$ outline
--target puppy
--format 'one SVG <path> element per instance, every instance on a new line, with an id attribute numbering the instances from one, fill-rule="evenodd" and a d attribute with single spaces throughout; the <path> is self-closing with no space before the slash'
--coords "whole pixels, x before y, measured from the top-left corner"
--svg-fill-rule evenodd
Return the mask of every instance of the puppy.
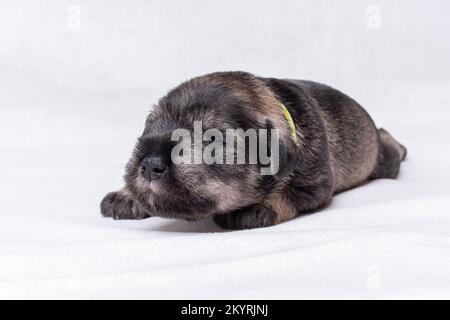
<path id="1" fill-rule="evenodd" d="M 372 179 L 397 177 L 401 161 L 405 159 L 406 149 L 385 130 L 377 128 L 367 112 L 350 97 L 326 85 L 307 81 L 256 77 L 246 72 L 219 72 L 194 78 L 173 89 L 154 106 L 146 121 L 144 130 L 126 167 L 125 187 L 118 191 L 107 194 L 101 203 L 102 216 L 118 219 L 142 219 L 154 216 L 192 220 L 211 217 L 224 229 L 247 229 L 271 226 L 294 218 L 304 213 L 316 211 L 330 204 L 333 194 L 358 186 Z M 177 130 L 187 133 L 193 133 L 195 123 L 201 123 L 201 130 L 213 129 L 220 133 L 230 129 L 251 129 L 277 133 L 278 143 L 276 160 L 278 169 L 269 174 L 262 174 L 262 163 L 259 157 L 255 163 L 227 163 L 183 162 L 175 161 L 173 151 L 179 141 L 173 139 L 173 133 Z M 194 146 L 187 154 L 188 158 L 196 151 L 200 153 L 207 147 L 203 137 L 200 145 Z M 228 136 L 217 143 L 223 145 Z M 246 142 L 241 136 L 237 144 Z M 248 146 L 243 149 L 248 152 L 252 146 Z M 231 158 L 236 158 L 236 150 Z"/>

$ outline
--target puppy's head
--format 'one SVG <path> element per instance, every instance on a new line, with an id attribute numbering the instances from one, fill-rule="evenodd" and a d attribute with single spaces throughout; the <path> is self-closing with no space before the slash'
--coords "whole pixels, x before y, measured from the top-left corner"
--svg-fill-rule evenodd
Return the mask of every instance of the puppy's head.
<path id="1" fill-rule="evenodd" d="M 132 156 L 127 166 L 125 178 L 127 187 L 138 202 L 152 214 L 167 217 L 175 217 L 187 219 L 195 219 L 228 212 L 257 203 L 269 192 L 275 184 L 278 176 L 261 175 L 261 164 L 259 160 L 252 163 L 248 156 L 251 145 L 249 137 L 239 140 L 239 136 L 231 136 L 226 133 L 239 128 L 243 131 L 265 129 L 272 129 L 278 125 L 282 126 L 280 154 L 285 154 L 285 124 L 279 117 L 276 107 L 267 104 L 277 104 L 275 97 L 254 77 L 245 73 L 218 73 L 192 79 L 176 88 L 161 99 L 147 118 L 144 131 L 138 141 Z M 243 164 L 238 161 L 239 144 L 246 141 L 244 146 L 247 157 Z M 204 158 L 205 155 L 213 155 L 216 161 L 211 162 Z M 285 167 L 287 157 L 282 155 L 280 166 Z M 237 138 L 232 144 L 228 143 L 231 138 Z M 185 161 L 180 161 L 181 154 Z M 233 163 L 228 162 L 233 157 Z"/>

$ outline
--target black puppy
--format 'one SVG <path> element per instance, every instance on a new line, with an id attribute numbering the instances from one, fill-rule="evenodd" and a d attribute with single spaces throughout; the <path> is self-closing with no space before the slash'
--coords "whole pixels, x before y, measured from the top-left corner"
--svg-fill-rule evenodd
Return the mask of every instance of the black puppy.
<path id="1" fill-rule="evenodd" d="M 172 90 L 161 99 L 147 118 L 144 131 L 127 166 L 125 178 L 125 187 L 119 191 L 107 194 L 100 205 L 103 216 L 119 219 L 140 219 L 155 216 L 194 220 L 200 218 L 212 217 L 222 228 L 239 229 L 265 227 L 292 219 L 303 213 L 314 211 L 327 206 L 335 193 L 357 186 L 371 179 L 397 177 L 401 161 L 406 157 L 406 149 L 385 130 L 376 128 L 371 118 L 362 107 L 348 96 L 328 86 L 308 81 L 262 78 L 243 72 L 219 72 L 191 79 Z M 234 164 L 208 163 L 179 163 L 173 160 L 173 151 L 177 142 L 173 140 L 173 133 L 179 128 L 191 134 L 195 121 L 201 121 L 202 130 L 216 129 L 222 132 L 228 129 L 257 129 L 279 130 L 278 169 L 273 175 L 261 174 L 262 162 Z"/>

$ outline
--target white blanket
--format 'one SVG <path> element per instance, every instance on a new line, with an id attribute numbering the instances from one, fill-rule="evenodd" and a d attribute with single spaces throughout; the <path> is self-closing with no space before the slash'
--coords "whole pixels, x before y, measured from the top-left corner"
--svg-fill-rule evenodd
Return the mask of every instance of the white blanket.
<path id="1" fill-rule="evenodd" d="M 337 298 L 441 298 L 450 296 L 450 213 L 449 174 L 447 168 L 448 151 L 429 132 L 430 143 L 418 143 L 413 135 L 403 134 L 402 140 L 409 149 L 409 157 L 403 165 L 399 180 L 379 180 L 336 196 L 328 209 L 271 228 L 234 232 L 222 232 L 212 221 L 190 222 L 153 218 L 143 221 L 115 221 L 100 217 L 98 204 L 104 193 L 119 187 L 122 168 L 113 169 L 106 159 L 111 154 L 123 153 L 120 158 L 128 156 L 129 149 L 112 144 L 76 145 L 54 148 L 2 148 L 1 176 L 0 275 L 0 298 Z"/>
<path id="2" fill-rule="evenodd" d="M 365 7 L 358 1 L 349 1 L 345 9 L 331 1 L 292 2 L 283 6 L 257 1 L 225 5 L 223 1 L 178 2 L 166 5 L 164 1 L 143 1 L 125 8 L 120 2 L 100 2 L 80 1 L 81 27 L 65 16 L 78 13 L 59 1 L 32 2 L 2 1 L 0 12 L 0 31 L 10 30 L 0 37 L 0 200 L 0 298 L 275 298 L 450 298 L 450 153 L 449 148 L 450 124 L 449 60 L 448 19 L 438 16 L 447 12 L 448 1 L 435 1 L 430 5 L 417 1 L 399 1 L 395 7 L 385 3 L 381 6 L 384 19 L 380 30 L 368 30 L 364 24 Z M 221 69 L 242 69 L 269 76 L 312 79 L 330 83 L 361 102 L 376 121 L 409 149 L 398 180 L 378 180 L 336 196 L 328 209 L 269 228 L 224 233 L 211 221 L 190 222 L 152 218 L 142 221 L 115 221 L 100 217 L 99 204 L 104 194 L 120 188 L 124 167 L 150 107 L 170 87 L 191 76 Z M 214 15 L 220 8 L 227 11 L 225 15 Z"/>

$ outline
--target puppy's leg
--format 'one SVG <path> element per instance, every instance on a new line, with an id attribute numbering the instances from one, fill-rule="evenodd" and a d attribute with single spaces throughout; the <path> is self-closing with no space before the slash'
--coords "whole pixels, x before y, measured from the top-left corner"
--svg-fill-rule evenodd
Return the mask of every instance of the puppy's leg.
<path id="1" fill-rule="evenodd" d="M 276 222 L 276 218 L 277 214 L 272 208 L 261 205 L 256 205 L 254 206 L 246 207 L 230 213 L 225 214 L 221 214 L 214 216 L 214 220 L 221 228 L 231 230 L 251 229 L 256 228 L 260 228 L 274 225 Z"/>
<path id="2" fill-rule="evenodd" d="M 128 191 L 124 188 L 116 192 L 112 192 L 107 194 L 103 199 L 100 206 L 101 208 L 101 212 L 104 217 L 111 217 L 116 220 L 121 219 L 135 220 L 144 219 L 150 217 L 150 214 L 145 211 L 140 204 L 133 199 Z"/>
<path id="3" fill-rule="evenodd" d="M 294 218 L 303 213 L 311 212 L 327 206 L 331 202 L 332 196 L 332 186 L 328 183 L 316 187 L 300 188 L 290 187 L 278 192 L 270 197 L 262 204 L 245 208 L 226 214 L 215 215 L 214 220 L 218 225 L 224 229 L 234 230 L 258 228 L 271 226 Z"/>
<path id="4" fill-rule="evenodd" d="M 380 142 L 379 147 L 379 152 L 378 163 L 374 171 L 370 177 L 371 179 L 375 179 L 388 178 L 394 179 L 398 176 L 401 162 L 406 158 L 407 151 L 405 147 L 392 137 L 387 131 L 383 129 L 379 129 Z"/>

